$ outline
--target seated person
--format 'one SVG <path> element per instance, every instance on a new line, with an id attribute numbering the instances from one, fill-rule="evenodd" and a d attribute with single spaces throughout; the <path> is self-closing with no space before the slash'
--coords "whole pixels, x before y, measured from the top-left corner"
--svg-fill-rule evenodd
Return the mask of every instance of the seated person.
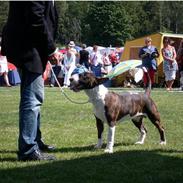
<path id="1" fill-rule="evenodd" d="M 8 65 L 7 61 L 6 56 L 2 56 L 1 53 L 1 46 L 0 49 L 0 76 L 2 76 L 3 75 L 6 86 L 11 87 L 10 82 L 9 84 L 8 71 Z"/>
<path id="2" fill-rule="evenodd" d="M 57 78 L 62 69 L 62 63 L 63 57 L 62 53 L 59 53 L 59 59 L 55 65 L 52 65 L 52 68 L 54 73 Z M 51 71 L 51 76 L 49 82 L 50 87 L 54 87 L 55 85 L 55 81 L 56 83 L 55 78 L 52 72 Z"/>

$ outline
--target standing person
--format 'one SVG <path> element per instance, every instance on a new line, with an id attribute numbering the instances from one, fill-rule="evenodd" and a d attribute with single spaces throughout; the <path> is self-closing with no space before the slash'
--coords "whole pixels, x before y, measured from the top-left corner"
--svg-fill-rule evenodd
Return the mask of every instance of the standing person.
<path id="1" fill-rule="evenodd" d="M 95 76 L 100 77 L 101 77 L 102 73 L 101 71 L 102 65 L 102 60 L 101 55 L 98 51 L 98 46 L 96 45 L 93 46 L 93 51 L 90 56 L 90 62 L 91 70 L 94 74 Z"/>
<path id="2" fill-rule="evenodd" d="M 68 45 L 67 44 L 66 49 L 67 50 L 64 56 L 64 61 L 63 61 L 65 77 L 64 75 L 64 86 L 62 87 L 66 88 L 69 87 L 70 83 L 70 78 L 72 73 L 76 66 L 76 57 L 72 50 L 72 48 Z"/>
<path id="3" fill-rule="evenodd" d="M 72 51 L 75 55 L 76 57 L 77 53 L 77 50 L 75 49 L 75 45 L 74 41 L 70 41 L 68 45 L 70 47 L 70 51 Z"/>
<path id="4" fill-rule="evenodd" d="M 106 72 L 107 75 L 112 69 L 112 64 L 109 58 L 109 57 L 106 52 L 105 52 L 102 57 L 102 58 L 104 69 Z"/>
<path id="5" fill-rule="evenodd" d="M 85 51 L 86 47 L 86 44 L 83 44 L 82 46 L 82 50 L 79 51 L 79 64 L 85 66 L 88 70 L 89 68 L 89 53 L 86 49 Z"/>
<path id="6" fill-rule="evenodd" d="M 0 47 L 0 76 L 2 76 L 3 75 L 5 83 L 7 87 L 11 87 L 10 82 L 9 84 L 8 71 L 8 65 L 6 56 L 1 55 L 1 45 Z"/>
<path id="7" fill-rule="evenodd" d="M 180 89 L 183 90 L 183 38 L 180 43 L 179 48 L 177 52 L 177 56 L 176 58 L 178 65 L 179 71 L 180 77 L 179 75 L 180 79 Z"/>
<path id="8" fill-rule="evenodd" d="M 177 63 L 175 59 L 176 59 L 176 52 L 174 47 L 170 45 L 170 40 L 169 38 L 165 38 L 163 42 L 163 46 L 164 45 L 161 51 L 162 53 L 162 54 L 164 60 L 163 65 L 163 69 L 165 74 L 165 78 L 167 90 L 168 91 L 172 90 L 172 86 L 174 82 L 176 76 L 176 72 L 178 69 Z"/>
<path id="9" fill-rule="evenodd" d="M 146 37 L 148 38 L 145 38 L 145 46 L 140 49 L 139 56 L 142 60 L 142 66 L 146 68 L 150 77 L 152 86 L 154 85 L 155 79 L 155 73 L 157 69 L 157 67 L 156 58 L 159 57 L 159 54 L 155 46 L 152 45 L 152 39 L 150 37 Z M 144 88 L 148 87 L 147 86 L 148 77 L 147 73 L 144 73 L 143 80 L 144 84 Z"/>
<path id="10" fill-rule="evenodd" d="M 79 55 L 75 47 L 76 46 L 74 41 L 70 41 L 68 44 L 69 48 L 70 46 L 70 51 L 71 51 L 75 54 L 76 58 L 75 60 L 77 65 L 79 62 Z"/>
<path id="11" fill-rule="evenodd" d="M 43 153 L 41 151 L 50 151 L 54 150 L 54 146 L 47 145 L 43 142 L 40 127 L 40 108 L 44 99 L 44 83 L 42 75 L 49 59 L 52 63 L 57 60 L 58 53 L 54 43 L 54 39 L 57 25 L 57 14 L 55 9 L 55 5 L 53 1 L 22 1 L 18 2 L 14 1 L 10 1 L 9 6 L 9 12 L 8 19 L 3 31 L 2 52 L 9 59 L 20 69 L 22 78 L 20 94 L 19 119 L 18 160 L 24 161 L 35 160 L 55 160 L 54 156 Z"/>

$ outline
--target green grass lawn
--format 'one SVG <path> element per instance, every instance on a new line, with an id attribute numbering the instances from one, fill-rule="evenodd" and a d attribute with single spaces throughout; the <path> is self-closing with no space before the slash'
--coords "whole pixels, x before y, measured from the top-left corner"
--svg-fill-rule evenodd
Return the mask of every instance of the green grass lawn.
<path id="1" fill-rule="evenodd" d="M 148 119 L 145 119 L 145 125 L 149 131 L 144 145 L 133 145 L 139 136 L 139 132 L 130 121 L 125 121 L 116 127 L 114 154 L 105 154 L 104 149 L 96 150 L 93 148 L 97 140 L 97 133 L 95 125 L 95 120 L 92 114 L 92 104 L 79 105 L 69 102 L 60 92 L 58 88 L 45 88 L 45 101 L 42 107 L 42 131 L 44 139 L 47 143 L 55 145 L 57 149 L 53 154 L 57 157 L 58 161 L 48 162 L 18 162 L 16 155 L 17 148 L 18 124 L 19 87 L 10 88 L 0 87 L 0 182 L 13 182 L 17 183 L 38 182 L 64 182 L 77 183 L 94 182 L 139 183 L 183 183 L 183 93 L 177 92 L 167 92 L 162 89 L 156 89 L 152 91 L 152 97 L 156 103 L 161 114 L 162 122 L 166 130 L 167 146 L 159 146 L 159 136 L 158 132 Z M 66 92 L 71 98 L 77 101 L 87 101 L 87 98 L 83 92 L 75 93 L 67 89 Z M 106 144 L 106 139 L 107 125 L 105 125 L 104 139 Z M 118 89 L 117 92 L 123 92 L 125 89 Z"/>

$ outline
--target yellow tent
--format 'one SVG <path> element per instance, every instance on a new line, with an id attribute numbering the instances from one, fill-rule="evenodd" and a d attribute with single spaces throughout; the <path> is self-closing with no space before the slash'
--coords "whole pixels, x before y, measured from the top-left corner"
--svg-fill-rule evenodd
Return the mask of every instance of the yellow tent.
<path id="1" fill-rule="evenodd" d="M 163 74 L 163 63 L 162 65 L 163 60 L 161 52 L 161 50 L 163 47 L 163 41 L 165 37 L 167 37 L 171 39 L 172 43 L 176 50 L 178 49 L 180 42 L 181 39 L 183 39 L 183 34 L 179 34 L 161 33 L 157 33 L 149 35 L 143 37 L 128 41 L 126 41 L 124 48 L 124 50 L 122 54 L 121 61 L 123 61 L 131 59 L 139 59 L 138 55 L 140 48 L 144 46 L 144 39 L 147 37 L 151 37 L 152 41 L 152 45 L 154 45 L 158 50 L 160 54 L 160 56 L 157 60 L 158 67 L 158 71 L 156 74 L 156 83 L 159 83 L 162 79 L 164 75 Z"/>

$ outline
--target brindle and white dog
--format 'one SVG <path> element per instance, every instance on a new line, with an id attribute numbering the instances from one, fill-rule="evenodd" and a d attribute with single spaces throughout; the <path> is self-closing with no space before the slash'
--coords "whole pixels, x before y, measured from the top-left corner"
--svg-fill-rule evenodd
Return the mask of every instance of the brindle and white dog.
<path id="1" fill-rule="evenodd" d="M 145 93 L 137 94 L 127 93 L 119 95 L 119 94 L 113 92 L 109 92 L 107 88 L 102 85 L 103 82 L 107 80 L 107 78 L 98 78 L 93 75 L 94 74 L 86 72 L 79 74 L 74 74 L 70 79 L 71 84 L 70 85 L 70 89 L 76 92 L 81 91 L 79 90 L 84 90 L 88 96 L 90 101 L 93 105 L 94 109 L 94 114 L 96 118 L 96 124 L 98 132 L 98 142 L 96 148 L 102 148 L 102 135 L 104 128 L 104 121 L 109 125 L 107 143 L 106 147 L 105 152 L 109 153 L 113 153 L 114 137 L 115 133 L 115 129 L 116 123 L 126 116 L 130 116 L 133 123 L 139 130 L 141 135 L 139 141 L 136 142 L 136 144 L 143 144 L 146 136 L 147 131 L 143 124 L 143 117 L 147 116 L 150 120 L 157 128 L 159 132 L 160 136 L 160 144 L 166 144 L 165 135 L 164 129 L 160 122 L 160 115 L 154 102 L 150 97 L 150 91 L 148 88 Z"/>

